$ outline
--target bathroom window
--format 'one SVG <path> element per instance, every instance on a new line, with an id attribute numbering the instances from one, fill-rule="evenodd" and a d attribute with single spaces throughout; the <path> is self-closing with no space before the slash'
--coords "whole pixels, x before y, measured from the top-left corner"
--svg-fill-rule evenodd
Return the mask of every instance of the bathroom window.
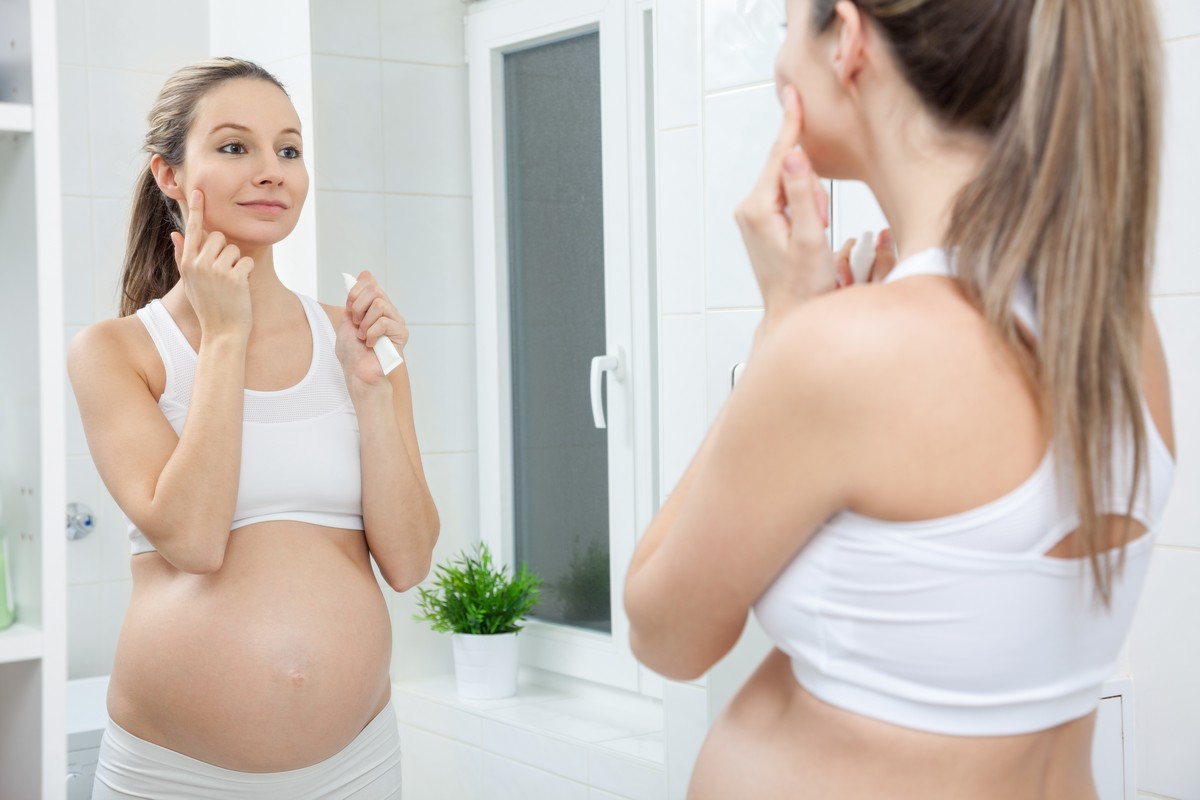
<path id="1" fill-rule="evenodd" d="M 471 87 L 473 197 L 475 217 L 480 448 L 481 536 L 511 563 L 527 562 L 544 580 L 541 602 L 521 639 L 522 659 L 527 665 L 632 689 L 643 689 L 643 676 L 628 648 L 628 628 L 621 601 L 624 577 L 637 537 L 652 515 L 657 471 L 653 412 L 656 338 L 651 200 L 651 77 L 645 68 L 652 24 L 651 3 L 627 4 L 621 0 L 526 0 L 468 13 L 468 53 Z"/>

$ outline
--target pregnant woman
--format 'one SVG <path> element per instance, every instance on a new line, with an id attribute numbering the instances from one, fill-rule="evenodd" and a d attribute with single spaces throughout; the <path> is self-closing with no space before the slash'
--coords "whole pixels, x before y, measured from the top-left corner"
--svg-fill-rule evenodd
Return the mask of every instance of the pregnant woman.
<path id="1" fill-rule="evenodd" d="M 87 328 L 73 340 L 67 360 L 89 445 L 100 475 L 131 524 L 133 592 L 117 649 L 108 698 L 110 721 L 101 746 L 94 798 L 350 798 L 374 800 L 400 797 L 398 726 L 390 702 L 391 623 L 371 559 L 391 589 L 404 591 L 425 577 L 440 524 L 423 475 L 405 366 L 385 376 L 371 346 L 385 336 L 402 352 L 408 336 L 403 319 L 369 272 L 361 271 L 343 306 L 328 307 L 286 289 L 277 274 L 272 247 L 294 230 L 309 187 L 299 119 L 280 82 L 255 63 L 218 58 L 183 68 L 166 82 L 151 112 L 146 147 L 150 159 L 137 184 L 122 284 L 121 316 Z"/>
<path id="2" fill-rule="evenodd" d="M 1135 609 L 1175 470 L 1167 369 L 1148 303 L 1159 161 L 1159 41 L 1152 0 L 787 0 L 787 37 L 775 64 L 785 120 L 761 179 L 736 213 L 763 297 L 765 313 L 742 379 L 636 552 L 625 588 L 634 652 L 669 677 L 691 678 L 706 671 L 735 644 L 752 609 L 776 647 L 715 722 L 698 758 L 688 796 L 694 800 L 855 800 L 1092 800 L 1091 745 L 1102 683 L 1112 672 Z M 828 203 L 817 176 L 864 180 L 892 225 L 900 263 L 878 263 L 871 283 L 836 290 L 838 269 L 826 243 Z"/>

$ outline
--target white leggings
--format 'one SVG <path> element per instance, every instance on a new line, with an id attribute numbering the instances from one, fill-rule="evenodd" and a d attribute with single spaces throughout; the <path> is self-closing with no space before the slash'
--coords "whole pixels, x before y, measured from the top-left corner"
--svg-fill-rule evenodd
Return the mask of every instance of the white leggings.
<path id="1" fill-rule="evenodd" d="M 282 772 L 256 773 L 229 770 L 203 762 L 133 736 L 109 720 L 101 741 L 92 796 L 94 800 L 303 800 L 399 800 L 401 794 L 401 766 L 399 733 L 395 711 L 390 702 L 344 750 L 314 765 Z"/>

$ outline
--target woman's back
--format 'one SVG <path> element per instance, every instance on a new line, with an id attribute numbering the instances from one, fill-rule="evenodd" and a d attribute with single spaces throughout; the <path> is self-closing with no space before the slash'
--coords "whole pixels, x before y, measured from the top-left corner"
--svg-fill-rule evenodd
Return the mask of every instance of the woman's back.
<path id="1" fill-rule="evenodd" d="M 861 419 L 853 439 L 871 442 L 853 498 L 797 554 L 759 599 L 755 610 L 777 648 L 714 724 L 691 781 L 692 800 L 738 797 L 1038 798 L 1092 798 L 1090 758 L 1095 705 L 1129 623 L 1149 554 L 1150 536 L 1139 536 L 1155 521 L 1169 486 L 1173 436 L 1163 356 L 1151 322 L 1146 329 L 1143 385 L 1151 430 L 1152 501 L 1147 518 L 1134 524 L 1111 612 L 1091 591 L 1086 560 L 1078 559 L 1069 519 L 1046 500 L 1060 495 L 1037 399 L 1017 362 L 952 280 L 942 277 L 917 277 L 832 295 L 809 303 L 807 330 L 823 330 L 822 342 L 843 365 L 844 380 L 825 388 Z M 1080 653 L 1052 638 L 1064 630 L 1092 651 Z M 1056 646 L 1054 653 L 1006 650 L 1037 642 Z M 790 345 L 801 351 L 819 343 L 794 335 Z M 1114 516 L 1114 534 L 1125 534 Z"/>

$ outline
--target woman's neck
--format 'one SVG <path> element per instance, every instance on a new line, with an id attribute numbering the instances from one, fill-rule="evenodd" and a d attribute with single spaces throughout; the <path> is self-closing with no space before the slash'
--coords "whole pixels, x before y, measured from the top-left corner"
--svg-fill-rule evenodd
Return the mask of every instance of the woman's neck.
<path id="1" fill-rule="evenodd" d="M 902 259 L 927 249 L 945 245 L 955 202 L 962 189 L 977 176 L 987 155 L 987 142 L 982 137 L 968 134 L 949 134 L 940 130 L 923 110 L 906 115 L 894 115 L 876 130 L 887 131 L 886 135 L 874 137 L 869 162 L 871 169 L 864 179 L 872 190 L 890 224 Z"/>

